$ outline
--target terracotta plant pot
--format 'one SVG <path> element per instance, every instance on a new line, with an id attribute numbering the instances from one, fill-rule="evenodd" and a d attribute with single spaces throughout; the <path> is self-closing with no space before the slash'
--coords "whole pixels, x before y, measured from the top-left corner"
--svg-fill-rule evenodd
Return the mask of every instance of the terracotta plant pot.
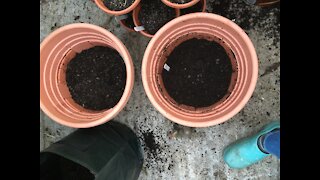
<path id="1" fill-rule="evenodd" d="M 134 9 L 139 4 L 141 0 L 135 0 L 133 4 L 126 9 L 119 11 L 114 11 L 109 9 L 104 5 L 103 0 L 94 0 L 97 6 L 105 12 L 109 14 L 116 15 L 123 15 L 128 13 Z"/>
<path id="2" fill-rule="evenodd" d="M 142 25 L 139 19 L 139 13 L 141 9 L 141 4 L 139 4 L 133 11 L 133 20 L 136 27 L 140 26 Z M 150 34 L 147 32 L 143 30 L 138 32 L 142 33 L 141 34 L 147 37 L 151 38 L 155 35 Z M 179 9 L 175 9 L 176 13 L 176 17 L 179 17 L 180 15 L 180 11 Z"/>
<path id="3" fill-rule="evenodd" d="M 201 0 L 197 3 L 201 3 L 202 8 L 201 11 L 202 12 L 206 12 L 206 0 Z M 183 12 L 189 9 L 187 8 L 185 9 L 181 9 L 180 12 L 181 15 L 187 14 Z M 195 5 L 190 7 L 191 8 L 197 5 L 196 3 Z"/>
<path id="4" fill-rule="evenodd" d="M 66 25 L 56 30 L 46 37 L 40 45 L 40 107 L 51 119 L 63 125 L 76 128 L 84 128 L 96 126 L 104 123 L 110 120 L 118 114 L 124 107 L 129 99 L 132 91 L 134 80 L 134 69 L 131 57 L 127 49 L 118 38 L 108 31 L 98 26 L 84 23 L 76 23 L 74 24 Z M 79 53 L 83 50 L 96 46 L 108 46 L 117 50 L 124 60 L 126 68 L 126 85 L 122 96 L 118 103 L 113 108 L 100 111 L 94 111 L 86 109 L 74 102 L 71 96 L 68 88 L 66 84 L 66 70 L 68 62 L 78 53 Z"/>
<path id="5" fill-rule="evenodd" d="M 275 4 L 280 2 L 280 0 L 244 0 L 245 3 L 251 5 L 256 5 L 262 7 L 267 7 Z"/>
<path id="6" fill-rule="evenodd" d="M 273 5 L 280 2 L 280 0 L 257 0 L 256 5 L 258 6 L 265 7 Z"/>
<path id="7" fill-rule="evenodd" d="M 120 20 L 119 23 L 122 27 L 124 27 L 127 31 L 131 32 L 135 32 L 135 30 L 134 29 L 129 27 L 130 26 L 127 26 L 124 20 Z"/>
<path id="8" fill-rule="evenodd" d="M 118 20 L 119 24 L 128 31 L 131 32 L 137 32 L 132 28 L 130 27 L 126 24 L 125 19 L 120 19 L 122 20 Z M 134 12 L 130 12 L 131 14 Z"/>
<path id="9" fill-rule="evenodd" d="M 168 6 L 173 8 L 182 9 L 190 7 L 194 5 L 200 1 L 201 0 L 192 0 L 189 2 L 184 4 L 180 4 L 174 3 L 169 0 L 161 0 L 162 2 Z"/>
<path id="10" fill-rule="evenodd" d="M 199 12 L 200 13 L 193 13 L 178 17 L 165 25 L 157 33 L 151 40 L 147 47 L 143 58 L 142 67 L 142 77 L 144 88 L 148 97 L 157 110 L 167 118 L 179 124 L 192 127 L 205 127 L 215 125 L 226 121 L 235 115 L 243 108 L 250 98 L 255 88 L 258 75 L 258 62 L 255 49 L 251 41 L 245 32 L 237 25 L 228 19 L 224 17 L 215 14 Z M 224 47 L 231 61 L 233 71 L 228 91 L 232 93 L 225 96 L 218 102 L 208 107 L 198 108 L 177 104 L 168 94 L 164 86 L 161 74 L 167 57 L 177 45 L 191 38 L 204 38 L 210 40 L 214 40 Z"/>
<path id="11" fill-rule="evenodd" d="M 205 12 L 206 10 L 207 5 L 206 7 L 206 5 L 207 1 L 205 0 L 200 0 L 200 2 L 202 5 L 202 12 Z"/>

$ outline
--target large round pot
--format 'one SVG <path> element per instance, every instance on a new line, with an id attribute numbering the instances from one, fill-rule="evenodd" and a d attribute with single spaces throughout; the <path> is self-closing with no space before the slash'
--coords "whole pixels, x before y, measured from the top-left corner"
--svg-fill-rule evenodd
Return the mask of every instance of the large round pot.
<path id="1" fill-rule="evenodd" d="M 96 4 L 100 9 L 109 14 L 114 15 L 123 15 L 128 13 L 132 11 L 133 11 L 134 7 L 135 9 L 138 4 L 139 4 L 141 0 L 135 0 L 132 5 L 131 5 L 127 8 L 123 10 L 117 11 L 111 10 L 106 7 L 103 2 L 103 0 L 94 0 Z"/>
<path id="2" fill-rule="evenodd" d="M 199 12 L 181 16 L 171 21 L 161 28 L 151 40 L 147 47 L 143 58 L 142 67 L 142 78 L 145 91 L 148 97 L 155 108 L 167 118 L 179 124 L 192 127 L 205 127 L 215 125 L 226 121 L 238 113 L 243 108 L 250 98 L 255 88 L 258 75 L 258 63 L 256 51 L 251 41 L 245 32 L 237 25 L 228 19 L 224 17 L 215 14 Z M 230 93 L 225 95 L 220 101 L 208 107 L 196 108 L 184 105 L 180 105 L 173 100 L 169 95 L 164 86 L 161 74 L 167 57 L 177 45 L 191 38 L 204 38 L 210 40 L 214 40 L 224 47 L 231 61 L 233 72 L 228 90 Z"/>
<path id="3" fill-rule="evenodd" d="M 105 29 L 95 25 L 82 23 L 76 23 L 61 27 L 47 36 L 40 45 L 40 107 L 49 117 L 60 124 L 75 128 L 84 128 L 96 126 L 104 123 L 110 120 L 118 114 L 124 107 L 128 101 L 132 91 L 134 80 L 134 69 L 131 57 L 127 49 L 119 39 L 111 33 Z M 126 69 L 126 85 L 122 96 L 118 103 L 112 108 L 100 111 L 94 111 L 86 109 L 74 102 L 72 98 L 66 83 L 66 70 L 68 62 L 78 53 L 95 46 L 108 46 L 118 51 L 125 63 Z"/>
<path id="4" fill-rule="evenodd" d="M 190 2 L 182 4 L 174 3 L 169 0 L 161 0 L 163 3 L 170 7 L 180 9 L 188 8 L 194 5 L 200 1 L 201 0 L 191 0 Z"/>
<path id="5" fill-rule="evenodd" d="M 139 19 L 139 15 L 141 8 L 141 4 L 139 4 L 133 11 L 132 17 L 133 15 L 133 21 L 136 27 L 138 27 L 142 25 L 143 26 L 140 21 Z M 154 35 L 147 32 L 148 31 L 142 30 L 138 32 L 142 33 L 141 34 L 147 37 L 152 38 Z M 179 9 L 175 9 L 176 15 L 176 17 L 179 17 L 180 15 L 180 11 Z"/>

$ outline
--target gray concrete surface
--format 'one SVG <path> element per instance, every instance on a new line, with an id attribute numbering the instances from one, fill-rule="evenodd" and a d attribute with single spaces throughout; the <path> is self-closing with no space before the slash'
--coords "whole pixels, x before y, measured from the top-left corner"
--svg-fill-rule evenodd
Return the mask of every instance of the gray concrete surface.
<path id="1" fill-rule="evenodd" d="M 224 147 L 236 140 L 256 132 L 264 125 L 275 119 L 280 119 L 280 36 L 279 7 L 268 9 L 245 5 L 241 0 L 231 0 L 221 3 L 217 0 L 208 0 L 207 11 L 224 15 L 245 29 L 256 49 L 259 59 L 259 78 L 253 96 L 242 111 L 225 123 L 216 126 L 205 128 L 189 128 L 178 125 L 165 118 L 152 106 L 144 92 L 141 79 L 141 63 L 144 51 L 150 39 L 144 37 L 137 33 L 130 33 L 120 27 L 115 18 L 104 13 L 90 0 L 40 0 L 40 42 L 52 31 L 64 25 L 76 22 L 83 22 L 95 24 L 105 28 L 113 33 L 122 40 L 132 55 L 135 68 L 135 82 L 132 96 L 124 109 L 114 120 L 124 123 L 133 129 L 140 138 L 145 154 L 145 161 L 139 179 L 143 180 L 166 179 L 194 180 L 221 179 L 280 179 L 280 160 L 270 156 L 256 164 L 241 170 L 230 169 L 223 161 L 222 154 Z M 40 110 L 40 151 L 69 134 L 76 129 L 65 127 L 56 123 L 49 118 Z M 151 143 L 146 143 L 145 138 L 152 139 Z"/>

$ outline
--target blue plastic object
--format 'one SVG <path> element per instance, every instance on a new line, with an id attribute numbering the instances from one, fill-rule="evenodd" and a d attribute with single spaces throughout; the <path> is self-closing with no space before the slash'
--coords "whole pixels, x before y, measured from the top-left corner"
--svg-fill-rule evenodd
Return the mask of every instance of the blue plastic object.
<path id="1" fill-rule="evenodd" d="M 273 155 L 274 155 L 278 158 L 280 158 L 280 130 L 276 130 L 266 134 L 264 137 L 262 145 L 263 145 L 263 150 Z"/>
<path id="2" fill-rule="evenodd" d="M 263 153 L 258 146 L 258 141 L 259 137 L 277 128 L 280 128 L 280 121 L 273 121 L 267 125 L 261 130 L 257 133 L 253 135 L 243 139 L 241 139 L 233 143 L 226 147 L 223 153 L 223 157 L 225 162 L 227 163 L 229 167 L 233 168 L 238 169 L 244 168 L 253 164 L 261 160 L 270 155 L 271 154 Z"/>

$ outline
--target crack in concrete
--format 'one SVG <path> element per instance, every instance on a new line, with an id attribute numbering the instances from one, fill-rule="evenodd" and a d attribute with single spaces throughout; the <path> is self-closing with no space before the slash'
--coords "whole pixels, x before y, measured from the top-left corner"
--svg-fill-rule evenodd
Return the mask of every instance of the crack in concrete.
<path id="1" fill-rule="evenodd" d="M 265 71 L 260 77 L 262 77 L 271 73 L 278 69 L 280 66 L 280 62 L 275 62 L 277 63 L 274 63 L 266 68 Z"/>

